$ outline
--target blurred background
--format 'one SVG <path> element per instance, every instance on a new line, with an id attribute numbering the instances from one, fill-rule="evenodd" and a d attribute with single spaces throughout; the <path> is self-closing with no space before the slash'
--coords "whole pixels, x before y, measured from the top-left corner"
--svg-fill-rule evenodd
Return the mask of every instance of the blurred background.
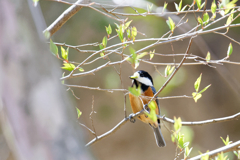
<path id="1" fill-rule="evenodd" d="M 222 65 L 213 65 L 218 68 L 213 68 L 206 65 L 201 65 L 183 66 L 159 96 L 161 97 L 185 95 L 190 96 L 194 91 L 194 83 L 202 72 L 202 76 L 201 89 L 210 84 L 211 86 L 196 104 L 193 99 L 184 98 L 160 100 L 161 114 L 169 118 L 180 117 L 184 121 L 198 121 L 229 116 L 234 114 L 240 111 L 240 73 L 240 69 L 239 65 L 227 64 Z M 168 131 L 173 129 L 173 125 L 164 122 L 165 126 L 162 126 L 162 131 L 167 144 L 166 148 L 161 148 L 157 147 L 152 130 L 148 125 L 136 120 L 136 123 L 128 123 L 123 126 L 115 133 L 89 147 L 94 157 L 100 160 L 113 160 L 136 159 L 140 160 L 149 159 L 174 159 L 176 146 L 171 140 L 171 133 Z M 92 116 L 97 135 L 101 135 L 111 129 L 124 118 L 124 98 L 123 93 L 119 92 L 110 93 L 102 91 L 74 88 L 72 88 L 75 94 L 81 100 L 77 100 L 69 90 L 68 92 L 75 106 L 81 110 L 82 114 L 78 121 L 92 129 L 90 115 L 92 108 L 92 96 L 94 96 L 94 109 L 97 113 Z M 105 26 L 111 25 L 113 29 L 113 35 L 115 35 L 115 21 L 89 8 L 83 8 L 64 25 L 52 38 L 54 42 L 64 43 L 72 45 L 78 45 L 96 42 L 101 42 L 106 33 Z M 232 142 L 236 141 L 240 139 L 240 121 L 230 121 L 228 122 L 190 127 L 183 126 L 182 131 L 185 135 L 186 141 L 190 141 L 190 147 L 193 147 L 191 157 L 207 151 L 215 149 L 224 145 L 220 137 L 226 138 L 228 134 Z M 192 54 L 205 57 L 209 50 L 213 59 L 221 59 L 226 56 L 228 46 L 231 41 L 225 37 L 220 35 L 211 33 L 206 35 L 199 36 L 195 39 L 190 51 Z M 70 84 L 93 87 L 97 87 L 109 89 L 114 88 L 122 88 L 120 79 L 113 67 L 108 67 L 99 71 L 93 76 L 88 76 L 70 79 L 64 82 Z M 135 26 L 140 32 L 145 33 L 147 37 L 139 33 L 135 39 L 152 38 L 158 38 L 165 34 L 169 29 L 166 23 L 166 17 L 152 16 L 140 17 L 142 16 L 128 16 L 129 20 L 133 20 L 130 26 Z M 69 5 L 50 1 L 40 1 L 41 9 L 48 27 Z M 138 70 L 142 69 L 148 72 L 152 75 L 154 81 L 154 85 L 157 91 L 167 79 L 159 75 L 156 71 L 153 65 L 140 62 Z M 131 85 L 131 81 L 128 77 L 134 72 L 130 64 L 126 63 L 122 63 L 122 72 L 123 88 L 126 89 Z M 0 160 L 14 160 L 2 135 L 0 135 Z M 92 53 L 80 53 L 70 48 L 69 53 L 69 59 L 80 63 Z M 180 34 L 197 24 L 193 14 L 188 14 L 188 23 L 175 31 L 174 35 Z M 174 49 L 174 53 L 185 53 L 189 39 L 185 39 L 182 41 L 172 43 Z M 171 44 L 167 44 L 154 47 L 156 53 L 167 54 L 173 53 Z M 233 53 L 230 58 L 231 61 L 240 62 L 239 45 L 233 42 Z M 240 41 L 240 29 L 236 27 L 229 30 L 228 35 L 237 41 Z M 152 62 L 173 62 L 173 57 L 154 56 Z M 107 60 L 99 60 L 92 64 L 83 66 L 86 71 L 90 70 L 105 63 Z M 164 1 L 152 0 L 147 3 L 153 3 L 155 12 L 163 6 Z M 152 43 L 149 42 L 143 42 L 130 45 L 136 50 L 140 49 Z M 179 3 L 179 1 L 169 0 L 167 8 L 170 11 L 175 11 L 174 2 Z M 139 0 L 132 3 L 146 9 L 146 5 L 147 1 Z M 95 137 L 85 129 L 86 144 Z M 95 2 L 112 4 L 120 2 L 116 1 L 100 0 Z M 123 8 L 117 10 L 123 12 L 134 13 L 132 9 L 128 8 Z M 127 99 L 127 114 L 132 113 L 128 97 Z M 109 45 L 121 42 L 117 37 L 109 42 Z M 166 66 L 157 66 L 158 71 L 164 74 L 164 70 Z M 114 60 L 121 60 L 121 56 L 113 55 L 109 57 Z M 192 4 L 192 0 L 183 0 L 183 5 Z M 99 50 L 99 47 L 94 47 L 90 46 L 82 49 Z M 225 20 L 216 24 L 211 28 L 224 25 Z M 173 19 L 178 20 L 182 15 L 174 15 Z M 236 159 L 233 154 L 228 154 L 230 159 Z M 208 1 L 207 8 L 210 8 L 212 1 Z M 182 57 L 175 57 L 176 62 L 180 61 Z M 144 12 L 144 9 L 139 9 L 138 12 Z M 238 19 L 233 23 L 239 23 L 240 19 Z M 62 61 L 58 62 L 62 65 Z"/>

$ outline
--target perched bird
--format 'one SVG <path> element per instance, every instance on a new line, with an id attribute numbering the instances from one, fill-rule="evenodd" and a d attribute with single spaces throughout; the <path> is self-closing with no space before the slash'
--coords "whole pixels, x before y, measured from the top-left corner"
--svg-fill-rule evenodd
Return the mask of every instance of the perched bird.
<path id="1" fill-rule="evenodd" d="M 129 92 L 129 97 L 133 113 L 136 113 L 142 110 L 144 105 L 148 104 L 151 98 L 149 97 L 153 97 L 156 92 L 155 88 L 153 86 L 153 82 L 152 78 L 147 71 L 140 70 L 136 72 L 131 76 L 130 77 L 132 80 L 132 87 L 135 86 L 138 88 L 140 85 L 141 91 L 141 95 L 138 97 L 130 93 Z M 160 127 L 160 121 L 159 119 L 155 122 L 151 119 L 145 114 L 143 114 L 139 116 L 138 115 L 138 119 L 142 120 L 141 121 L 150 125 L 154 132 L 155 137 L 157 145 L 160 147 L 162 147 L 166 146 L 166 144 L 161 132 Z M 155 102 L 155 105 L 158 106 L 155 111 L 157 115 L 160 115 L 160 108 L 158 100 L 156 98 Z M 148 110 L 151 109 L 148 107 L 144 107 Z"/>

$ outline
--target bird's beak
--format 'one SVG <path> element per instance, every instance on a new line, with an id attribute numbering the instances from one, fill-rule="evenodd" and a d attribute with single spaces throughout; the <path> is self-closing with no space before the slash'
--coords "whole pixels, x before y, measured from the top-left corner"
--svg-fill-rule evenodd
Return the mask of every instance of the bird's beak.
<path id="1" fill-rule="evenodd" d="M 139 77 L 139 74 L 137 72 L 135 73 L 131 76 L 128 77 L 131 79 L 135 79 Z"/>

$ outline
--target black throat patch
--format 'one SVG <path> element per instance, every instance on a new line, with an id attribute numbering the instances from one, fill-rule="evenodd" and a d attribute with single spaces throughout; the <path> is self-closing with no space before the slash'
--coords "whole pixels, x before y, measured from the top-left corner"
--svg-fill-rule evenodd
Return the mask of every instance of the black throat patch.
<path id="1" fill-rule="evenodd" d="M 140 84 L 141 87 L 142 92 L 143 92 L 147 90 L 149 86 L 145 85 L 146 84 L 141 83 L 134 79 L 133 81 L 132 88 L 135 84 L 136 88 L 138 88 Z"/>

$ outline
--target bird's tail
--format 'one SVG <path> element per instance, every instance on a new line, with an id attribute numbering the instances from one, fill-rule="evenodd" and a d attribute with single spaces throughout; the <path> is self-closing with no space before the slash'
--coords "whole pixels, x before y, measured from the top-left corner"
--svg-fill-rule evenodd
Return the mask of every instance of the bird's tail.
<path id="1" fill-rule="evenodd" d="M 154 132 L 155 137 L 157 145 L 160 147 L 165 147 L 166 145 L 165 141 L 161 132 L 160 126 L 159 126 L 156 128 L 152 127 Z"/>

